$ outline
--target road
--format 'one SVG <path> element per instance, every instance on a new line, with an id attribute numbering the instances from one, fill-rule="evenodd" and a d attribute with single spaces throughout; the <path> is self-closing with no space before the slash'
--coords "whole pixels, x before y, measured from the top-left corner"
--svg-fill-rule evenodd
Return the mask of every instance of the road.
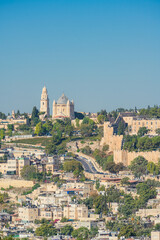
<path id="1" fill-rule="evenodd" d="M 81 162 L 83 166 L 85 171 L 91 173 L 96 174 L 101 173 L 97 171 L 92 163 L 92 162 L 87 159 L 83 157 L 79 157 L 79 156 L 75 158 L 77 161 Z"/>

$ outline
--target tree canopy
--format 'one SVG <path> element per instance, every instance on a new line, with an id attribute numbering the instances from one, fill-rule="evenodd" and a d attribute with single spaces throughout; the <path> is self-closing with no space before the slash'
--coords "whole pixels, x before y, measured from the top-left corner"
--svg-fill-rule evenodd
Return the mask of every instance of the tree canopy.
<path id="1" fill-rule="evenodd" d="M 31 119 L 33 127 L 34 126 L 39 122 L 39 112 L 37 108 L 35 107 L 37 106 L 34 106 L 32 112 Z"/>
<path id="2" fill-rule="evenodd" d="M 148 162 L 144 157 L 140 156 L 138 156 L 138 157 L 134 159 L 131 163 L 129 167 L 130 169 L 133 173 L 135 177 L 139 177 L 138 178 L 147 173 L 147 168 Z"/>
<path id="3" fill-rule="evenodd" d="M 124 150 L 133 151 L 149 151 L 158 150 L 156 149 L 160 148 L 160 136 L 156 136 L 152 137 L 146 136 L 140 137 L 136 135 L 130 136 L 131 135 L 128 135 L 124 136 L 124 143 L 123 148 Z"/>
<path id="4" fill-rule="evenodd" d="M 75 160 L 71 160 L 69 161 L 65 161 L 63 165 L 63 170 L 66 172 L 73 172 L 73 174 L 77 177 L 78 177 L 83 174 L 83 167 L 81 163 Z"/>
<path id="5" fill-rule="evenodd" d="M 142 137 L 143 136 L 149 132 L 149 131 L 146 127 L 142 127 L 140 128 L 139 128 L 138 132 L 138 136 Z"/>
<path id="6" fill-rule="evenodd" d="M 35 167 L 33 166 L 27 165 L 23 167 L 21 171 L 21 174 L 22 178 L 26 179 L 24 180 L 30 180 L 38 178 L 37 177 L 37 172 Z"/>
<path id="7" fill-rule="evenodd" d="M 51 224 L 43 223 L 45 224 L 43 224 L 39 227 L 36 229 L 35 234 L 38 236 L 48 237 L 49 236 L 53 236 L 57 235 L 57 229 Z"/>

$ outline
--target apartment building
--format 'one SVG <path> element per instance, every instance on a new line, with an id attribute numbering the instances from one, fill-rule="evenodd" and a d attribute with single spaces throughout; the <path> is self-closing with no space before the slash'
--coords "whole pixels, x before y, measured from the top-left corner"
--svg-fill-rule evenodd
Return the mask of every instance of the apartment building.
<path id="1" fill-rule="evenodd" d="M 0 129 L 8 129 L 8 125 L 11 124 L 15 125 L 14 126 L 14 129 L 16 129 L 20 126 L 18 125 L 27 124 L 27 119 L 22 119 L 24 118 L 20 119 L 16 119 L 10 118 L 12 119 L 8 119 L 4 120 L 0 119 Z"/>
<path id="2" fill-rule="evenodd" d="M 151 240 L 160 240 L 160 231 L 152 231 L 151 234 Z"/>
<path id="3" fill-rule="evenodd" d="M 56 207 L 55 209 L 54 207 L 53 214 L 53 219 L 55 220 L 59 219 L 60 221 L 63 217 L 63 211 L 61 207 Z"/>
<path id="4" fill-rule="evenodd" d="M 154 135 L 156 134 L 156 129 L 159 128 L 160 128 L 160 119 L 154 118 L 148 118 L 144 116 L 138 115 L 133 114 L 135 113 L 121 113 L 120 112 L 119 117 L 123 119 L 124 121 L 128 126 L 129 134 L 132 135 L 137 134 L 139 129 L 142 127 L 146 127 L 149 130 L 149 134 Z"/>
<path id="5" fill-rule="evenodd" d="M 37 201 L 39 205 L 55 205 L 57 206 L 62 205 L 66 205 L 71 201 L 71 197 L 69 195 L 68 196 L 66 192 L 61 192 L 57 191 L 53 193 L 43 193 L 39 195 Z"/>
<path id="6" fill-rule="evenodd" d="M 48 220 L 53 220 L 53 212 L 49 209 L 40 209 L 40 213 L 39 220 L 44 219 L 44 218 Z"/>
<path id="7" fill-rule="evenodd" d="M 63 210 L 63 216 L 67 218 L 68 219 L 76 220 L 80 220 L 82 218 L 88 218 L 88 209 L 85 205 L 81 205 L 71 204 L 72 205 L 65 206 Z"/>
<path id="8" fill-rule="evenodd" d="M 37 220 L 39 217 L 39 211 L 37 207 L 32 206 L 28 206 L 26 207 L 19 207 L 18 210 L 18 216 L 22 221 L 27 222 L 34 222 L 36 218 Z"/>
<path id="9" fill-rule="evenodd" d="M 22 170 L 24 166 L 29 165 L 30 165 L 30 161 L 29 158 L 17 158 L 19 159 L 12 158 L 14 159 L 9 159 L 4 163 L 0 163 L 0 171 L 2 174 L 9 175 L 16 175 L 21 176 L 21 170 Z"/>

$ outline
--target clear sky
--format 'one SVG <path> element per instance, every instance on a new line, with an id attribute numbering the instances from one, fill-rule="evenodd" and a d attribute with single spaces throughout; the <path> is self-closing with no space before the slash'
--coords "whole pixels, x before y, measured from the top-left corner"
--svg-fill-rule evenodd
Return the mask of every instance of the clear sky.
<path id="1" fill-rule="evenodd" d="M 34 105 L 39 108 L 40 97 L 43 85 L 45 84 L 48 90 L 50 101 L 50 108 L 54 99 L 58 99 L 63 92 L 71 99 L 75 101 L 75 110 L 95 112 L 105 108 L 108 111 L 121 107 L 127 108 L 144 107 L 156 104 L 160 105 L 160 0 L 18 0 L 0 0 L 0 111 L 7 113 L 14 109 L 18 109 L 22 112 L 31 112 Z"/>

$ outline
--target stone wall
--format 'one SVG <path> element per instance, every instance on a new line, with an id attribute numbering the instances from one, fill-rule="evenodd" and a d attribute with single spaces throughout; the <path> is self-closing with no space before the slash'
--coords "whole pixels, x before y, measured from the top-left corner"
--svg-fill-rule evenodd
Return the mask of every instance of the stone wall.
<path id="1" fill-rule="evenodd" d="M 117 150 L 121 150 L 122 146 L 123 135 L 114 135 L 114 128 L 110 126 L 110 123 L 109 122 L 105 122 L 104 125 L 104 136 L 101 141 L 101 145 L 105 145 L 105 144 L 109 145 L 109 150 L 112 151 Z"/>
<path id="2" fill-rule="evenodd" d="M 129 152 L 125 150 L 114 150 L 113 154 L 114 156 L 114 161 L 115 163 L 119 163 L 121 162 L 126 166 L 130 165 L 131 161 L 135 159 L 136 157 L 141 156 L 143 157 L 150 162 L 158 163 L 158 161 L 160 158 L 160 152 L 158 151 L 142 152 Z"/>
<path id="3" fill-rule="evenodd" d="M 158 208 L 154 209 L 140 209 L 138 210 L 140 211 L 136 212 L 136 216 L 144 217 L 151 216 L 156 216 L 160 214 L 160 209 L 156 209 Z"/>
<path id="4" fill-rule="evenodd" d="M 18 180 L 12 179 L 0 179 L 0 188 L 9 188 L 9 186 L 12 186 L 16 188 L 29 187 L 33 187 L 34 184 L 33 181 Z"/>

